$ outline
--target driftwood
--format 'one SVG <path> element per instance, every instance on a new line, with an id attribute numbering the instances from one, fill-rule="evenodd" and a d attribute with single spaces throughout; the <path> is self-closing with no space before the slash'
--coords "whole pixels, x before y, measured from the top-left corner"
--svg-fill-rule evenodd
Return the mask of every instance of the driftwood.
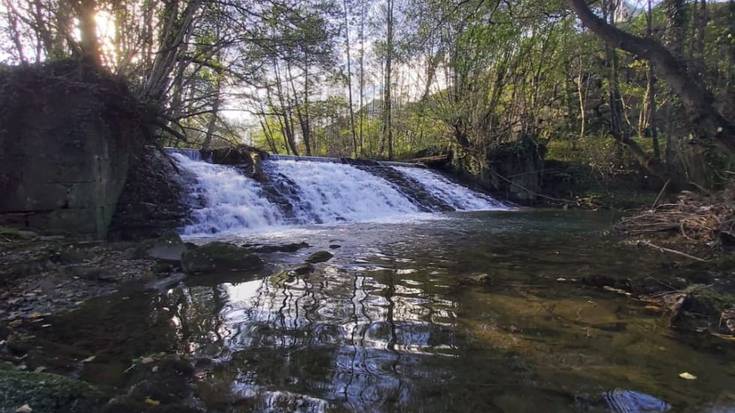
<path id="1" fill-rule="evenodd" d="M 707 262 L 707 260 L 688 254 L 684 252 L 669 248 L 663 247 L 657 245 L 652 243 L 653 242 L 642 240 L 644 241 L 638 241 L 636 245 L 649 247 L 659 251 L 672 254 L 677 255 L 697 261 L 702 262 Z"/>
<path id="2" fill-rule="evenodd" d="M 713 246 L 722 243 L 728 242 L 728 234 L 735 233 L 735 185 L 719 193 L 711 195 L 702 195 L 686 191 L 682 192 L 674 203 L 663 203 L 656 205 L 652 208 L 644 210 L 633 216 L 623 219 L 617 226 L 618 230 L 632 237 L 644 235 L 656 235 L 682 238 L 686 241 Z"/>

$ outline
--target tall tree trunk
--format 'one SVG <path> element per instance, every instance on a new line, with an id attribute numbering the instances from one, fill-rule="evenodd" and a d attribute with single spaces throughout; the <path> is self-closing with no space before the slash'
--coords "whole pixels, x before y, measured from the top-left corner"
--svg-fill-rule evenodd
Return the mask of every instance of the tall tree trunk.
<path id="1" fill-rule="evenodd" d="M 222 76 L 221 72 L 216 74 L 217 77 L 215 81 L 215 95 L 211 113 L 209 118 L 204 141 L 203 140 L 202 149 L 205 150 L 209 150 L 214 134 L 218 117 L 218 114 L 221 102 L 221 80 Z"/>
<path id="2" fill-rule="evenodd" d="M 169 76 L 174 69 L 182 51 L 188 46 L 184 41 L 204 0 L 190 0 L 179 17 L 178 10 L 178 0 L 170 0 L 165 3 L 163 18 L 163 26 L 159 48 L 152 63 L 152 67 L 147 74 L 141 93 L 141 98 L 162 102 L 169 87 Z"/>
<path id="3" fill-rule="evenodd" d="M 10 0 L 3 0 L 3 4 L 5 7 L 7 13 L 8 25 L 8 29 L 11 40 L 13 42 L 19 63 L 26 64 L 27 62 L 24 51 L 24 48 L 22 44 L 18 25 L 19 17 L 18 12 L 15 8 Z"/>
<path id="4" fill-rule="evenodd" d="M 592 31 L 608 43 L 612 45 L 641 57 L 654 63 L 661 77 L 665 79 L 674 92 L 678 95 L 689 112 L 691 125 L 696 129 L 701 137 L 709 137 L 724 149 L 731 153 L 735 153 L 735 125 L 725 118 L 716 108 L 713 96 L 696 77 L 690 76 L 685 67 L 671 52 L 654 40 L 637 37 L 610 25 L 593 13 L 588 6 L 585 0 L 567 0 L 585 25 Z"/>
<path id="5" fill-rule="evenodd" d="M 303 117 L 302 130 L 306 153 L 307 156 L 312 156 L 311 128 L 310 109 L 310 92 L 309 63 L 310 63 L 308 50 L 306 53 L 305 51 L 304 72 L 304 95 L 303 106 L 304 104 Z"/>
<path id="6" fill-rule="evenodd" d="M 360 118 L 359 129 L 359 137 L 360 155 L 364 155 L 364 125 L 367 113 L 367 110 L 364 106 L 365 71 L 364 63 L 365 47 L 365 30 L 366 11 L 365 0 L 361 0 L 361 7 L 360 38 L 360 52 L 359 63 L 360 67 L 359 90 L 359 114 Z"/>
<path id="7" fill-rule="evenodd" d="M 667 23 L 666 34 L 666 43 L 671 49 L 671 53 L 677 58 L 681 59 L 683 56 L 683 48 L 685 25 L 685 0 L 664 0 L 663 5 L 666 16 Z"/>
<path id="8" fill-rule="evenodd" d="M 386 49 L 386 55 L 384 79 L 383 124 L 383 143 L 387 145 L 388 149 L 388 159 L 393 159 L 392 113 L 392 100 L 391 91 L 392 75 L 393 43 L 393 0 L 387 0 L 387 17 L 386 22 L 387 26 Z"/>
<path id="9" fill-rule="evenodd" d="M 608 67 L 608 88 L 609 120 L 610 132 L 617 143 L 616 148 L 618 161 L 621 158 L 623 145 L 630 139 L 627 132 L 623 127 L 623 111 L 619 87 L 618 64 L 618 57 L 615 49 L 610 44 L 605 43 L 606 62 Z M 615 0 L 603 0 L 602 4 L 603 10 L 603 16 L 607 19 L 612 27 L 615 23 L 616 9 Z"/>
<path id="10" fill-rule="evenodd" d="M 659 163 L 661 159 L 660 148 L 658 137 L 656 119 L 656 96 L 655 83 L 656 81 L 654 64 L 649 61 L 648 63 L 646 97 L 646 111 L 647 125 L 650 132 L 654 154 L 654 158 Z M 653 38 L 653 25 L 652 0 L 648 0 L 647 5 L 646 24 L 647 22 L 646 32 L 649 39 Z"/>
<path id="11" fill-rule="evenodd" d="M 579 66 L 578 70 L 577 79 L 576 78 L 578 96 L 580 115 L 580 126 L 579 139 L 581 140 L 585 138 L 586 132 L 586 103 L 585 105 L 586 97 L 586 89 L 584 77 L 584 73 L 583 62 L 581 54 L 579 56 Z"/>
<path id="12" fill-rule="evenodd" d="M 350 28 L 349 23 L 349 16 L 347 0 L 343 0 L 344 12 L 345 38 L 346 45 L 347 71 L 348 106 L 349 112 L 352 142 L 352 155 L 357 158 L 358 150 L 358 145 L 355 124 L 355 120 L 353 104 L 352 83 L 351 58 L 350 43 L 350 37 L 349 32 Z"/>
<path id="13" fill-rule="evenodd" d="M 280 114 L 276 113 L 274 116 L 278 122 L 280 127 L 281 134 L 284 140 L 283 144 L 287 155 L 291 154 L 290 144 L 289 143 L 288 138 L 285 132 L 285 128 Z M 266 88 L 266 95 L 269 107 L 272 111 L 276 112 L 274 103 L 271 95 L 270 88 Z"/>
<path id="14" fill-rule="evenodd" d="M 101 59 L 99 43 L 97 36 L 97 24 L 95 19 L 96 13 L 96 0 L 80 0 L 78 4 L 78 15 L 81 43 L 81 47 L 84 57 L 94 64 L 101 65 Z"/>
<path id="15" fill-rule="evenodd" d="M 297 118 L 301 129 L 307 155 L 311 155 L 311 141 L 310 126 L 307 117 L 305 103 L 303 109 L 299 98 L 299 94 L 296 88 L 290 62 L 287 62 L 287 70 L 288 80 L 291 87 L 295 102 L 295 109 Z M 305 88 L 307 87 L 305 83 Z"/>
<path id="16" fill-rule="evenodd" d="M 289 105 L 285 98 L 281 79 L 277 63 L 274 59 L 274 70 L 276 74 L 276 90 L 281 112 L 280 114 L 283 133 L 286 139 L 287 145 L 293 154 L 297 156 L 299 155 L 294 136 L 292 116 Z"/>
<path id="17" fill-rule="evenodd" d="M 694 59 L 695 73 L 703 82 L 706 74 L 705 53 L 705 45 L 706 29 L 708 21 L 708 17 L 707 4 L 706 0 L 699 0 L 699 7 L 696 11 L 696 18 L 692 20 L 695 26 L 694 35 L 695 43 L 692 52 Z M 694 7 L 696 10 L 696 1 Z"/>

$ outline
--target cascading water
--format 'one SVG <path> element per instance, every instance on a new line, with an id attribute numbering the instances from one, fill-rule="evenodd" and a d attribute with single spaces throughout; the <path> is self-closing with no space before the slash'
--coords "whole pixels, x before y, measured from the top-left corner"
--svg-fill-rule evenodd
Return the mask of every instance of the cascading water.
<path id="1" fill-rule="evenodd" d="M 279 224 L 284 221 L 279 209 L 274 207 L 265 197 L 261 185 L 254 180 L 239 173 L 235 168 L 192 159 L 181 153 L 171 153 L 180 166 L 193 174 L 197 178 L 193 190 L 202 205 L 194 205 L 192 209 L 192 224 L 184 228 L 184 233 L 189 234 L 217 233 L 260 228 Z"/>
<path id="2" fill-rule="evenodd" d="M 393 215 L 415 213 L 420 212 L 419 208 L 386 181 L 367 172 L 346 164 L 315 162 L 300 162 L 288 160 L 266 161 L 275 172 L 290 178 L 298 187 L 302 204 L 299 209 L 316 216 L 321 223 L 345 221 L 361 221 Z"/>
<path id="3" fill-rule="evenodd" d="M 486 195 L 470 190 L 465 187 L 452 182 L 446 178 L 439 174 L 429 170 L 420 168 L 394 166 L 395 169 L 417 181 L 421 184 L 434 196 L 440 199 L 460 211 L 471 211 L 488 210 L 505 209 L 504 205 L 498 201 Z"/>
<path id="4" fill-rule="evenodd" d="M 207 234 L 250 231 L 279 225 L 360 222 L 384 218 L 418 214 L 423 211 L 466 210 L 497 210 L 508 209 L 503 204 L 489 197 L 452 182 L 438 174 L 426 169 L 397 166 L 358 166 L 336 162 L 301 161 L 286 159 L 269 159 L 264 162 L 263 169 L 267 178 L 262 183 L 246 176 L 235 167 L 209 163 L 185 151 L 170 151 L 181 167 L 197 177 L 192 189 L 199 203 L 192 206 L 192 223 L 183 229 L 185 234 Z M 386 176 L 386 168 L 397 171 L 403 179 Z"/>

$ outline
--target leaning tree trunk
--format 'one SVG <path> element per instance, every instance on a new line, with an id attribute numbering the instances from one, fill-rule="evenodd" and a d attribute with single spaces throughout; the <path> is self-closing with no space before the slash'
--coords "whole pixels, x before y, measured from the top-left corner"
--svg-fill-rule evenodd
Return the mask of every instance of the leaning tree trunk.
<path id="1" fill-rule="evenodd" d="M 592 12 L 585 0 L 566 0 L 585 25 L 598 36 L 611 45 L 643 58 L 655 64 L 656 68 L 661 76 L 681 99 L 690 116 L 690 121 L 700 136 L 709 136 L 720 146 L 730 153 L 735 153 L 735 124 L 728 120 L 716 109 L 714 97 L 697 78 L 692 76 L 688 73 L 684 64 L 667 49 L 655 40 L 642 38 L 628 33 L 610 25 Z"/>

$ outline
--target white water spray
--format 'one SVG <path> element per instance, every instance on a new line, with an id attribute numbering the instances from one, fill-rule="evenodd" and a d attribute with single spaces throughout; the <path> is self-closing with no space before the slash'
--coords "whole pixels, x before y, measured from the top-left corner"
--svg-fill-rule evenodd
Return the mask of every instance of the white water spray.
<path id="1" fill-rule="evenodd" d="M 247 232 L 280 225 L 301 224 L 329 224 L 341 222 L 360 222 L 388 219 L 393 222 L 398 217 L 406 217 L 418 214 L 422 209 L 406 195 L 410 190 L 371 173 L 369 168 L 357 168 L 348 164 L 329 162 L 319 162 L 271 159 L 264 162 L 264 169 L 270 181 L 262 184 L 244 175 L 234 167 L 209 163 L 185 152 L 172 152 L 173 156 L 182 168 L 195 176 L 194 197 L 197 201 L 192 204 L 192 223 L 184 228 L 185 235 Z M 458 210 L 494 210 L 507 209 L 502 203 L 454 183 L 432 171 L 418 168 L 395 166 L 397 170 L 423 187 L 428 192 Z"/>
<path id="2" fill-rule="evenodd" d="M 193 223 L 184 228 L 184 234 L 207 234 L 256 229 L 276 225 L 284 221 L 280 211 L 265 198 L 262 187 L 256 181 L 245 176 L 232 167 L 213 164 L 198 160 L 193 160 L 185 155 L 178 153 L 171 154 L 182 167 L 195 175 L 197 181 L 194 188 L 195 193 L 203 205 L 194 205 L 192 212 Z"/>
<path id="3" fill-rule="evenodd" d="M 508 209 L 505 205 L 487 195 L 482 194 L 465 187 L 452 182 L 448 179 L 437 173 L 427 169 L 408 167 L 393 166 L 398 170 L 405 175 L 417 181 L 425 187 L 431 194 L 452 206 L 457 210 L 462 211 L 501 210 Z"/>

